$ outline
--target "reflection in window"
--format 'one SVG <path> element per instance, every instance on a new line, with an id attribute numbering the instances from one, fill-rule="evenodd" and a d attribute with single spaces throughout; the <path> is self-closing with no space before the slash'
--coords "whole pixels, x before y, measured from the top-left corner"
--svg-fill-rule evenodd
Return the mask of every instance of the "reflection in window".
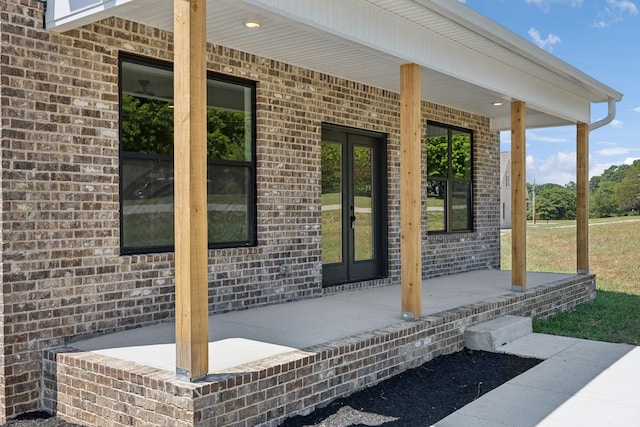
<path id="1" fill-rule="evenodd" d="M 173 75 L 170 65 L 126 56 L 120 61 L 121 189 L 121 245 L 124 253 L 135 253 L 173 250 L 174 234 L 173 95 Z M 207 84 L 207 165 L 208 236 L 210 247 L 227 247 L 255 244 L 255 206 L 253 202 L 255 189 L 253 112 L 254 108 L 254 87 L 250 84 L 210 75 Z"/>
<path id="2" fill-rule="evenodd" d="M 343 172 L 342 167 L 342 145 L 338 143 L 328 142 L 322 141 L 321 146 L 322 160 L 321 164 L 322 178 L 321 182 L 322 190 L 322 205 L 321 214 L 322 236 L 322 259 L 324 264 L 338 263 L 342 262 L 343 231 L 342 216 L 342 196 L 343 192 L 342 183 Z"/>
<path id="3" fill-rule="evenodd" d="M 444 125 L 429 123 L 427 127 L 427 224 L 429 232 L 451 232 L 468 231 L 472 229 L 472 135 L 471 131 L 452 128 Z"/>

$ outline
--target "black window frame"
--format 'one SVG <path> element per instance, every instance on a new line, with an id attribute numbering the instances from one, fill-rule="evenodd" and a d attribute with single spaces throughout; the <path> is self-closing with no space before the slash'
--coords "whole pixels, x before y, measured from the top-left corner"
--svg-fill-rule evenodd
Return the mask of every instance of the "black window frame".
<path id="1" fill-rule="evenodd" d="M 431 175 L 427 165 L 427 210 L 429 207 L 429 193 L 431 186 L 431 181 L 445 182 L 446 186 L 444 190 L 445 197 L 444 204 L 444 230 L 432 230 L 429 226 L 429 221 L 427 221 L 427 229 L 429 234 L 441 234 L 470 233 L 474 231 L 474 209 L 475 205 L 473 192 L 474 170 L 474 132 L 470 129 L 460 127 L 434 121 L 427 121 L 426 141 L 427 155 L 429 159 L 429 127 L 437 127 L 447 131 L 447 140 L 448 144 L 447 153 L 447 176 L 435 175 Z M 469 177 L 463 179 L 454 177 L 453 158 L 453 150 L 452 137 L 454 132 L 467 133 L 470 137 L 470 142 L 469 153 L 470 157 L 469 166 Z M 453 188 L 455 184 L 467 184 L 467 217 L 466 219 L 467 227 L 463 228 L 454 228 L 452 219 L 454 207 L 452 202 L 454 193 Z"/>
<path id="2" fill-rule="evenodd" d="M 246 210 L 247 214 L 247 239 L 232 241 L 208 242 L 208 249 L 217 249 L 247 247 L 257 246 L 257 212 L 256 133 L 257 129 L 256 110 L 256 93 L 257 85 L 255 81 L 224 75 L 207 70 L 207 81 L 216 81 L 240 86 L 251 90 L 251 161 L 242 161 L 207 158 L 207 171 L 213 166 L 237 168 L 243 168 L 248 173 L 246 198 L 247 202 Z M 118 61 L 118 82 L 119 142 L 119 207 L 120 251 L 122 255 L 175 252 L 175 244 L 158 245 L 125 246 L 124 203 L 123 164 L 125 159 L 138 159 L 155 160 L 159 162 L 173 162 L 173 149 L 170 154 L 149 154 L 124 150 L 123 143 L 123 113 L 122 109 L 123 79 L 123 63 L 126 62 L 167 71 L 173 72 L 173 63 L 166 61 L 124 53 L 120 53 Z"/>

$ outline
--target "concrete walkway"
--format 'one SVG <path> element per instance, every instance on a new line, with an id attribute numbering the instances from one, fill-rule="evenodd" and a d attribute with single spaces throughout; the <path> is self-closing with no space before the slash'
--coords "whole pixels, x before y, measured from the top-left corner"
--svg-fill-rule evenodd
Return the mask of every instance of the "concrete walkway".
<path id="1" fill-rule="evenodd" d="M 522 356 L 539 358 L 546 360 L 530 370 L 497 388 L 435 424 L 438 427 L 527 427 L 531 426 L 556 427 L 587 427 L 591 426 L 632 427 L 640 426 L 640 347 L 539 334 L 529 334 L 502 347 L 498 351 Z"/>

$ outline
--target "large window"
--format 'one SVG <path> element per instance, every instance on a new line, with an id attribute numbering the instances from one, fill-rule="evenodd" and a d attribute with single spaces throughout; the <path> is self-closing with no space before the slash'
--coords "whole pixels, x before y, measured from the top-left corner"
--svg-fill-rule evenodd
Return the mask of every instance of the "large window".
<path id="1" fill-rule="evenodd" d="M 121 245 L 123 253 L 138 253 L 173 250 L 174 241 L 173 88 L 172 65 L 123 55 L 120 60 L 120 149 Z M 254 125 L 255 87 L 252 83 L 209 74 L 207 82 L 207 140 L 207 173 L 208 239 L 210 248 L 255 245 L 255 160 Z"/>
<path id="2" fill-rule="evenodd" d="M 471 131 L 434 123 L 427 123 L 427 172 L 428 176 L 427 191 L 427 226 L 429 232 L 453 232 L 470 231 L 472 227 L 472 137 Z"/>

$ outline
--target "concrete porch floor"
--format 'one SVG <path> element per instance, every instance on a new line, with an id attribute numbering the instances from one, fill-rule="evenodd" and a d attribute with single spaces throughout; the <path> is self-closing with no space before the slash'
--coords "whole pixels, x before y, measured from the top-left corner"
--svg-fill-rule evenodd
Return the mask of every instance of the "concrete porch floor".
<path id="1" fill-rule="evenodd" d="M 302 350 L 346 337 L 353 336 L 403 322 L 401 318 L 400 297 L 400 287 L 391 286 L 357 290 L 305 300 L 209 316 L 209 374 L 228 372 L 231 368 L 297 350 Z M 175 323 L 165 323 L 152 326 L 105 335 L 70 343 L 69 347 L 169 371 L 175 372 Z M 511 271 L 487 270 L 470 272 L 423 280 L 423 317 L 497 297 L 516 294 L 511 291 Z M 573 277 L 569 274 L 528 272 L 527 277 L 527 290 Z"/>

